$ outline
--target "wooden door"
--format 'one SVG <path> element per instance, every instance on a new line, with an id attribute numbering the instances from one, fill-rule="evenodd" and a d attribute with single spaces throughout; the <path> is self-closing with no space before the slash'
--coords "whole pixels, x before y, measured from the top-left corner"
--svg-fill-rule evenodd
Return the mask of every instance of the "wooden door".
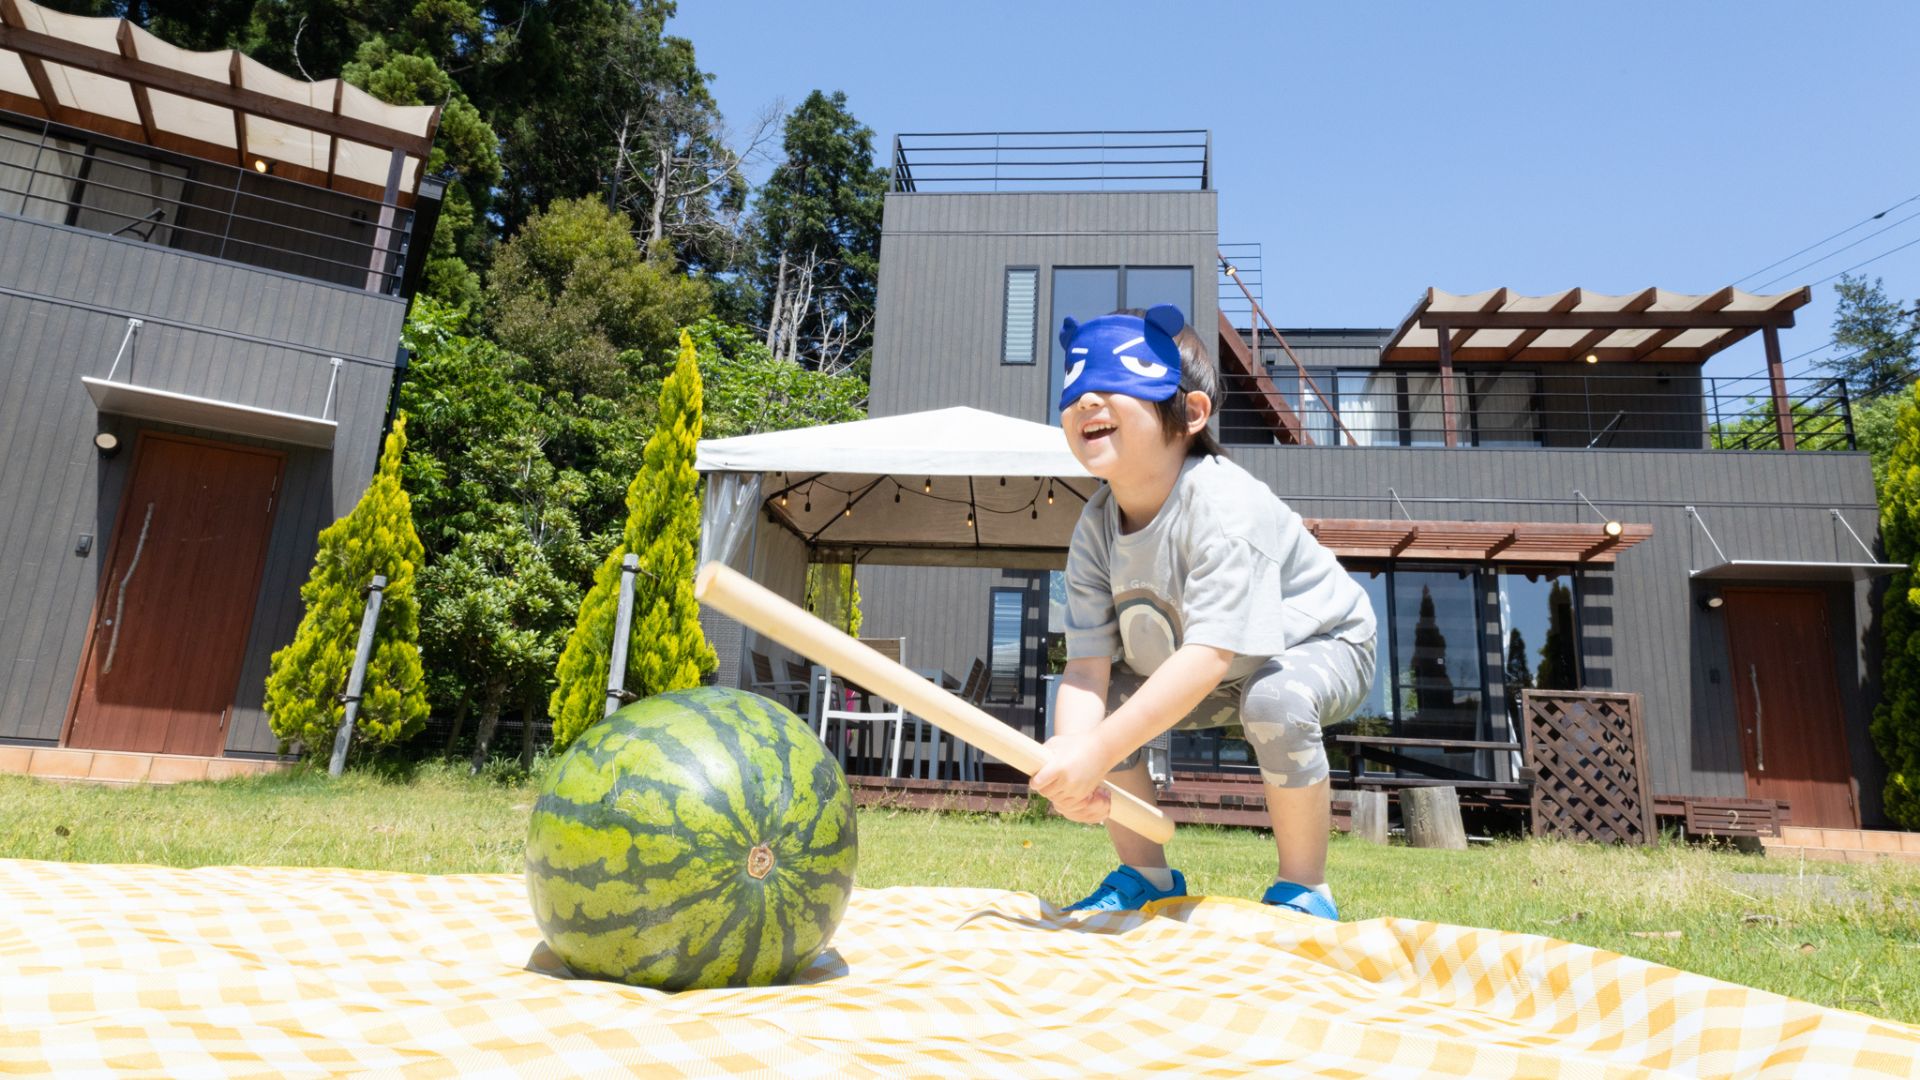
<path id="1" fill-rule="evenodd" d="M 1726 624 L 1749 797 L 1788 800 L 1794 825 L 1858 828 L 1825 593 L 1807 588 L 1725 588 L 1723 614 Z"/>
<path id="2" fill-rule="evenodd" d="M 273 451 L 150 432 L 141 435 L 95 600 L 89 641 L 80 666 L 65 745 L 93 749 L 214 756 L 222 752 L 265 558 L 283 457 Z"/>

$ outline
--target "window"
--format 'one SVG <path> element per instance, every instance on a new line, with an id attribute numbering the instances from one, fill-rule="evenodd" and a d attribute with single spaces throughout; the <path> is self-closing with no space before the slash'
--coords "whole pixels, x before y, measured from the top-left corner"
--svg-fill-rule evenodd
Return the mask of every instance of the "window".
<path id="1" fill-rule="evenodd" d="M 1527 689 L 1578 689 L 1581 683 L 1572 573 L 1562 570 L 1502 571 L 1499 575 L 1501 650 L 1507 716 L 1514 732 L 1520 729 L 1521 692 Z"/>
<path id="2" fill-rule="evenodd" d="M 990 596 L 989 699 L 1001 703 L 1013 703 L 1023 698 L 1024 624 L 1024 591 L 1016 588 L 992 588 Z"/>
<path id="3" fill-rule="evenodd" d="M 1145 308 L 1164 303 L 1176 304 L 1191 320 L 1193 313 L 1193 270 L 1189 267 L 1123 267 L 1057 268 L 1053 271 L 1049 329 L 1050 369 L 1046 410 L 1057 424 L 1057 406 L 1064 378 L 1065 356 L 1058 339 L 1058 329 L 1067 316 L 1083 322 L 1123 307 Z"/>
<path id="4" fill-rule="evenodd" d="M 1037 284 L 1038 270 L 1034 268 L 1008 268 L 1005 279 L 1004 302 L 1003 364 L 1030 364 L 1034 363 L 1037 310 Z"/>
<path id="5" fill-rule="evenodd" d="M 50 137 L 43 139 L 41 133 L 8 125 L 0 125 L 0 210 L 33 219 L 64 224 L 67 220 L 75 182 L 85 158 L 85 147 L 81 143 Z"/>

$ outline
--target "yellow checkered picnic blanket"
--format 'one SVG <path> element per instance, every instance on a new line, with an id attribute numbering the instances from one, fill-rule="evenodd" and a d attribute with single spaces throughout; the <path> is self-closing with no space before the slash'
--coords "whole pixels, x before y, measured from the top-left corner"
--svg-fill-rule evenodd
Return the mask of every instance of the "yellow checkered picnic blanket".
<path id="1" fill-rule="evenodd" d="M 986 890 L 912 888 L 857 891 L 830 948 L 796 986 L 667 994 L 562 976 L 541 943 L 518 875 L 421 876 L 329 869 L 227 867 L 198 869 L 0 861 L 0 1073 L 315 1076 L 350 1072 L 419 1077 L 778 1075 L 782 1078 L 892 1076 L 1272 1075 L 1537 1077 L 1914 1075 L 1920 1068 L 1920 1028 L 1873 1020 L 1550 939 L 1390 918 L 1337 925 L 1233 900 L 1172 901 L 1149 912 L 1066 917 L 1030 895 Z"/>

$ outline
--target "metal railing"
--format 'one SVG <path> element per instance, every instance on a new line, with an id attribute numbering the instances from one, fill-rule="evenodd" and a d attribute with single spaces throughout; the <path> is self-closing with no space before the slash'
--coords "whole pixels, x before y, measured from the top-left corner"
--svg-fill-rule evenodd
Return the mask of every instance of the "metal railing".
<path id="1" fill-rule="evenodd" d="M 1220 256 L 1216 276 L 1219 311 L 1235 326 L 1252 325 L 1255 305 L 1263 302 L 1264 269 L 1261 244 L 1257 242 L 1223 243 L 1218 246 Z M 1227 272 L 1229 265 L 1234 269 L 1232 275 Z"/>
<path id="2" fill-rule="evenodd" d="M 17 114 L 0 112 L 0 213 L 47 221 L 292 275 L 391 295 L 399 292 L 405 270 L 413 211 L 395 207 L 383 225 L 383 204 L 254 170 L 188 157 Z"/>
<path id="3" fill-rule="evenodd" d="M 1303 387 L 1298 372 L 1264 357 L 1268 367 L 1267 387 L 1245 376 L 1222 373 L 1221 438 L 1228 446 L 1277 442 L 1255 407 L 1268 386 L 1283 400 L 1312 445 L 1591 449 L 1779 450 L 1855 450 L 1851 405 L 1844 380 L 1836 378 L 1789 378 L 1785 382 L 1793 440 L 1783 440 L 1768 377 L 1731 378 L 1673 374 L 1585 374 L 1544 370 L 1456 371 L 1450 396 L 1436 370 L 1388 368 L 1307 368 L 1326 400 Z"/>
<path id="4" fill-rule="evenodd" d="M 1198 130 L 904 133 L 893 139 L 891 190 L 898 192 L 1064 191 L 1087 190 L 1207 190 L 1210 186 L 1210 131 Z"/>

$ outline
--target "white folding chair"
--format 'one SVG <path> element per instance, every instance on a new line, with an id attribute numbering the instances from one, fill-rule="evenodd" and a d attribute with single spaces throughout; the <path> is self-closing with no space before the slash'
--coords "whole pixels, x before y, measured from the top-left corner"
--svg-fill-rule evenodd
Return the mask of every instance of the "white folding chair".
<path id="1" fill-rule="evenodd" d="M 874 731 L 890 721 L 893 727 L 888 756 L 888 776 L 898 778 L 905 724 L 905 711 L 899 703 L 885 701 L 870 692 L 829 677 L 826 681 L 824 704 L 820 712 L 819 737 L 829 745 L 833 745 L 830 735 L 831 726 L 837 719 L 841 726 L 840 761 L 846 764 L 852 724 L 865 724 Z M 904 638 L 863 639 L 861 642 L 899 663 L 904 652 Z M 865 707 L 854 707 L 846 702 L 851 693 L 866 701 Z"/>

